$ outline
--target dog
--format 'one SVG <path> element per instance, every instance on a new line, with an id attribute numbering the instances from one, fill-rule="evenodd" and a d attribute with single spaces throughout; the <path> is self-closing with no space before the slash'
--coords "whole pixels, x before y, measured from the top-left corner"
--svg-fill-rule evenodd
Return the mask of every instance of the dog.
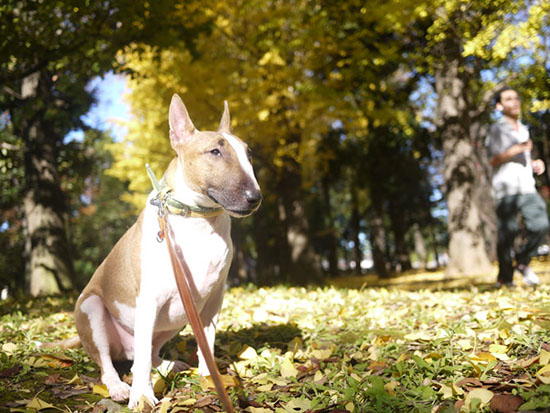
<path id="1" fill-rule="evenodd" d="M 151 383 L 151 368 L 160 366 L 163 361 L 158 354 L 162 345 L 177 334 L 188 322 L 177 288 L 166 243 L 157 241 L 158 230 L 158 192 L 153 190 L 144 209 L 135 223 L 122 237 L 98 268 L 77 300 L 75 307 L 75 321 L 81 343 L 89 355 L 100 366 L 102 382 L 107 386 L 111 398 L 116 401 L 129 400 L 129 407 L 135 409 L 143 395 L 152 405 L 157 403 Z M 229 110 L 226 101 L 218 131 L 198 131 L 193 124 L 184 103 L 178 95 L 173 95 L 169 110 L 170 143 L 176 153 L 162 179 L 172 203 L 168 203 L 169 218 L 176 243 L 191 272 L 194 283 L 192 294 L 204 325 L 208 342 L 212 352 L 214 347 L 215 329 L 223 298 L 226 281 L 233 253 L 230 235 L 231 217 L 241 218 L 250 215 L 259 208 L 263 197 L 250 160 L 247 145 L 232 133 Z M 132 370 L 133 378 L 131 387 L 121 380 L 113 365 L 113 360 L 133 360 Z M 204 358 L 199 349 L 199 375 L 209 375 Z M 174 368 L 182 367 L 175 363 Z"/>

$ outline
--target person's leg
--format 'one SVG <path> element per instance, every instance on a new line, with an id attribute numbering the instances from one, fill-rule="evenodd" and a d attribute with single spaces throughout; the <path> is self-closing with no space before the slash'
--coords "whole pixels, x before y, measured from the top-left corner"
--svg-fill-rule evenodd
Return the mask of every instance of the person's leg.
<path id="1" fill-rule="evenodd" d="M 498 223 L 498 229 L 497 252 L 499 267 L 499 272 L 497 281 L 502 284 L 509 284 L 513 282 L 513 275 L 514 271 L 513 260 L 513 248 L 514 240 L 518 230 L 517 218 L 518 208 L 517 204 L 518 196 L 514 195 L 500 199 L 496 201 L 496 212 Z"/>
<path id="2" fill-rule="evenodd" d="M 538 246 L 541 244 L 548 230 L 549 225 L 546 207 L 544 200 L 536 193 L 532 194 L 526 194 L 519 197 L 518 205 L 527 231 L 526 240 L 516 254 L 518 267 L 520 271 L 528 266 L 532 257 L 536 255 Z"/>

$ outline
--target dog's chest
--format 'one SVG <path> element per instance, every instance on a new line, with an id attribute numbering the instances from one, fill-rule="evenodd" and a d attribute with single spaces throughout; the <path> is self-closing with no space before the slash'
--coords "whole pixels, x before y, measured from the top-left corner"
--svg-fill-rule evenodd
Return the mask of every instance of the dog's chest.
<path id="1" fill-rule="evenodd" d="M 210 296 L 219 288 L 223 288 L 232 258 L 232 245 L 230 237 L 230 221 L 228 216 L 219 216 L 214 223 L 201 219 L 176 217 L 170 216 L 170 223 L 175 235 L 176 248 L 182 256 L 190 270 L 194 284 L 191 289 L 199 312 L 207 304 Z M 175 280 L 166 242 L 156 242 L 156 231 L 143 230 L 142 246 L 142 278 L 140 295 L 159 306 L 155 330 L 166 330 L 179 328 L 187 322 Z M 145 219 L 147 223 L 147 214 Z"/>

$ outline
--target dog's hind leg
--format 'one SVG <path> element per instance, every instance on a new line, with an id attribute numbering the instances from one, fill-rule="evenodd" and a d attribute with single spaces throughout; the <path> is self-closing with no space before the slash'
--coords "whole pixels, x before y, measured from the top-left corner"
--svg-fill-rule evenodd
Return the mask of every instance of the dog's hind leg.
<path id="1" fill-rule="evenodd" d="M 123 401 L 129 398 L 130 390 L 130 386 L 122 381 L 119 376 L 113 365 L 112 358 L 112 354 L 118 354 L 122 352 L 122 347 L 120 343 L 116 329 L 112 324 L 112 320 L 100 297 L 96 295 L 91 295 L 78 302 L 75 311 L 75 322 L 83 345 L 89 355 L 101 367 L 101 380 L 107 386 L 111 398 L 116 401 Z"/>

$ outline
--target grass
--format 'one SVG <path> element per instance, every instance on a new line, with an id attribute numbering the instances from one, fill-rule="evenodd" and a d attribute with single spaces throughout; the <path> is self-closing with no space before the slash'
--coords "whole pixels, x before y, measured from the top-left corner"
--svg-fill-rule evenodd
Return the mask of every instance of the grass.
<path id="1" fill-rule="evenodd" d="M 538 410 L 547 412 L 550 405 L 550 264 L 542 262 L 535 267 L 543 282 L 537 290 L 520 286 L 513 290 L 489 288 L 495 274 L 447 279 L 442 273 L 410 274 L 388 280 L 377 280 L 372 276 L 336 279 L 324 288 L 256 287 L 234 288 L 227 292 L 218 328 L 216 356 L 237 410 L 253 413 L 284 412 L 457 412 Z M 0 411 L 112 411 L 125 408 L 109 400 L 97 379 L 99 371 L 81 348 L 67 351 L 38 350 L 32 342 L 55 340 L 75 335 L 72 317 L 73 297 L 58 298 L 50 297 L 21 302 L 9 301 L 0 304 Z M 208 382 L 189 370 L 165 378 L 156 373 L 152 377 L 161 402 L 153 410 L 164 412 L 221 411 L 220 405 Z M 187 328 L 166 347 L 166 356 L 183 360 L 196 367 L 195 341 Z"/>

